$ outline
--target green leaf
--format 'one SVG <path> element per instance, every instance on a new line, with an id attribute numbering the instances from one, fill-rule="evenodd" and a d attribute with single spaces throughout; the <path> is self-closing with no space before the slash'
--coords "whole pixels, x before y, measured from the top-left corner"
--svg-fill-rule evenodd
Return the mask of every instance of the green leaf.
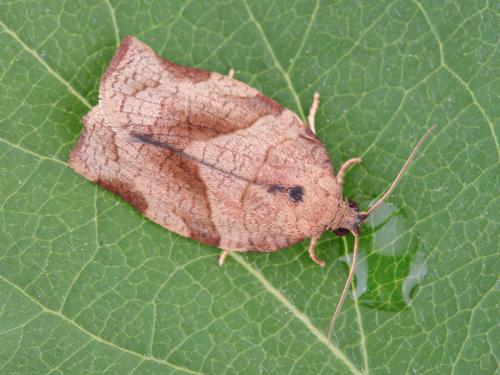
<path id="1" fill-rule="evenodd" d="M 0 374 L 146 373 L 339 374 L 494 374 L 499 365 L 498 256 L 500 85 L 500 5 L 494 1 L 279 1 L 145 1 L 7 0 L 0 2 L 0 213 Z M 347 274 L 353 239 L 324 234 L 317 252 L 328 264 L 321 270 L 307 258 L 306 242 L 273 254 L 239 254 L 228 258 L 223 268 L 217 265 L 218 250 L 178 236 L 144 219 L 125 202 L 75 174 L 66 165 L 68 153 L 81 131 L 80 119 L 97 101 L 98 82 L 119 42 L 128 33 L 136 36 L 173 61 L 220 72 L 235 68 L 237 77 L 305 117 L 316 89 L 322 93 L 316 125 L 336 167 L 350 157 L 363 156 L 364 162 L 348 174 L 344 195 L 367 207 L 391 182 L 416 140 L 434 123 L 438 127 L 394 194 L 364 228 L 354 298 L 348 298 L 330 344 L 324 333 Z"/>

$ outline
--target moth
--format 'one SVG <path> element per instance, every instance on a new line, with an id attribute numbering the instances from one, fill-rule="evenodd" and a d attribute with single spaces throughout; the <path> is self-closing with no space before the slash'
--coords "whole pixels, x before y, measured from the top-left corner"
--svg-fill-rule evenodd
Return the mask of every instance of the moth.
<path id="1" fill-rule="evenodd" d="M 359 244 L 360 225 L 392 192 L 429 132 L 424 135 L 385 194 L 366 211 L 360 212 L 357 204 L 342 197 L 343 178 L 350 167 L 361 162 L 361 158 L 346 160 L 335 175 L 326 149 L 315 134 L 315 117 L 320 97 L 316 92 L 306 124 L 295 114 L 253 88 L 233 78 L 233 71 L 226 75 L 175 64 L 160 57 L 149 47 L 130 35 L 123 40 L 100 82 L 99 102 L 83 119 L 84 129 L 70 156 L 69 164 L 77 173 L 122 197 L 148 218 L 173 232 L 222 249 L 219 261 L 221 266 L 229 252 L 272 252 L 310 238 L 309 255 L 321 267 L 325 263 L 315 255 L 315 247 L 322 233 L 330 229 L 341 236 L 351 232 L 355 239 L 351 268 L 343 291 L 329 327 L 329 337 L 353 277 Z"/>

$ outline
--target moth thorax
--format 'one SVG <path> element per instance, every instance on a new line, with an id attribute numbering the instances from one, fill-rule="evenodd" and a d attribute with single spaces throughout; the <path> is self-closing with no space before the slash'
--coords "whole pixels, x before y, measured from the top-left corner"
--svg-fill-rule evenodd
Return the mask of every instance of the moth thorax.
<path id="1" fill-rule="evenodd" d="M 356 202 L 350 201 L 339 200 L 337 209 L 333 218 L 329 226 L 332 231 L 339 236 L 344 236 L 352 231 L 359 232 L 359 227 L 362 220 L 362 216 L 359 211 L 358 205 Z"/>

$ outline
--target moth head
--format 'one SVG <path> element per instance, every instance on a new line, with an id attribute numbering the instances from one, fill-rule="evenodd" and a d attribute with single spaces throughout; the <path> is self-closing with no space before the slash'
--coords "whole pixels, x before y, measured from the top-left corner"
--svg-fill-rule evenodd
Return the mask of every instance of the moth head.
<path id="1" fill-rule="evenodd" d="M 351 200 L 347 200 L 347 204 L 344 208 L 344 214 L 343 219 L 339 226 L 332 228 L 333 233 L 340 237 L 344 236 L 350 233 L 354 232 L 358 234 L 360 233 L 361 225 L 367 217 L 366 213 L 359 211 L 359 205 L 355 202 Z"/>

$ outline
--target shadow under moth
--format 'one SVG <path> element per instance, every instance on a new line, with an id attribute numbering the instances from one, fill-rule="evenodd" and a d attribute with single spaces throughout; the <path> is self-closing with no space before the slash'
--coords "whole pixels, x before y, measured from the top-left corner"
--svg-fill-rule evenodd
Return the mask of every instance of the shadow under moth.
<path id="1" fill-rule="evenodd" d="M 233 71 L 226 75 L 178 65 L 160 57 L 149 47 L 133 37 L 125 37 L 100 82 L 99 102 L 84 118 L 84 129 L 70 156 L 69 164 L 77 173 L 119 195 L 151 220 L 176 233 L 223 249 L 219 261 L 220 265 L 231 251 L 271 252 L 310 238 L 309 255 L 320 267 L 325 265 L 315 254 L 315 245 L 324 231 L 330 230 L 339 235 L 352 234 L 355 240 L 350 272 L 328 330 L 329 337 L 353 277 L 359 243 L 360 225 L 391 193 L 430 131 L 426 132 L 412 152 L 397 177 L 382 197 L 365 212 L 359 211 L 357 204 L 342 198 L 342 189 L 345 173 L 353 165 L 362 161 L 358 158 L 350 159 L 343 164 L 335 175 L 325 147 L 315 135 L 314 118 L 319 102 L 319 95 L 315 94 L 307 125 L 295 114 L 251 87 L 233 78 Z"/>

